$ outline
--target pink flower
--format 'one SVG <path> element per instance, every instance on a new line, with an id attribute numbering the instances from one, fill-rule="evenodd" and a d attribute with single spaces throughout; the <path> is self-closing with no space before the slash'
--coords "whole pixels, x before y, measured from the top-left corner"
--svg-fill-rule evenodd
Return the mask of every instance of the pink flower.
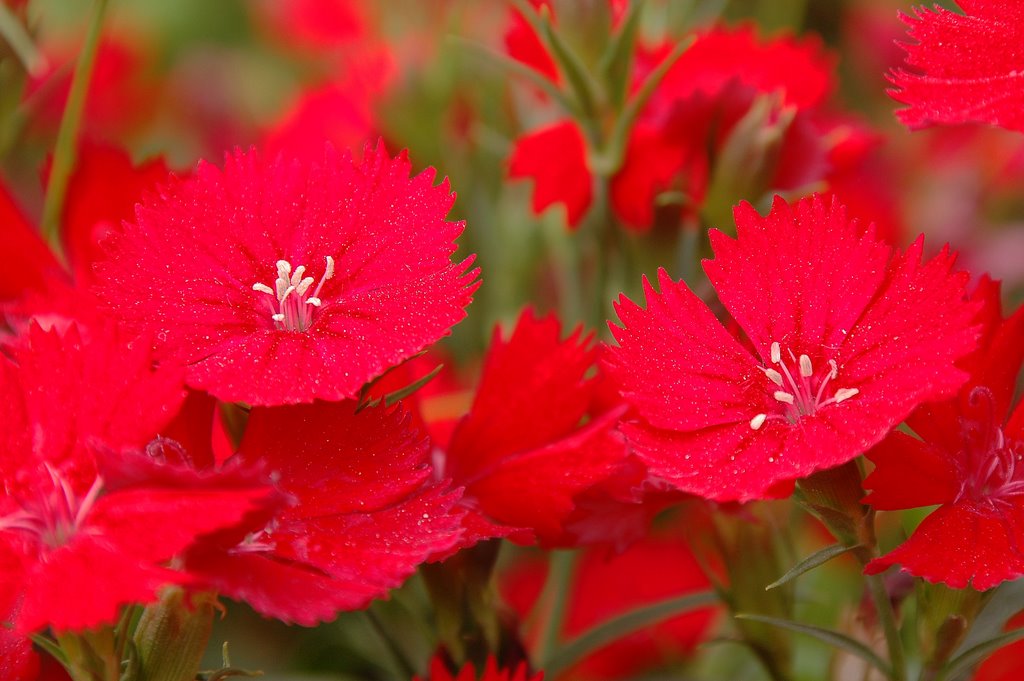
<path id="1" fill-rule="evenodd" d="M 1005 320 L 1001 317 L 999 285 L 983 278 L 973 297 L 984 305 L 977 319 L 982 323 L 982 339 L 979 349 L 962 363 L 971 376 L 955 397 L 943 403 L 921 406 L 907 421 L 919 438 L 899 432 L 892 433 L 867 454 L 877 467 L 864 482 L 872 491 L 865 501 L 882 511 L 939 505 L 902 545 L 868 565 L 867 573 L 878 573 L 897 563 L 910 574 L 957 588 L 988 589 L 1024 573 L 1024 409 L 1020 403 L 1010 412 L 1017 375 L 1024 357 L 1024 307 Z"/>
<path id="2" fill-rule="evenodd" d="M 712 230 L 711 241 L 716 257 L 703 265 L 723 304 L 745 334 L 749 346 L 738 340 L 716 319 L 710 309 L 684 285 L 659 272 L 660 294 L 645 280 L 647 310 L 622 297 L 616 305 L 622 325 L 611 329 L 620 346 L 611 350 L 609 368 L 639 416 L 622 430 L 651 471 L 684 491 L 719 501 L 743 501 L 777 495 L 793 480 L 849 461 L 880 440 L 921 402 L 950 396 L 967 378 L 953 363 L 973 349 L 977 333 L 970 323 L 976 307 L 963 300 L 966 273 L 951 273 L 954 258 L 946 251 L 923 263 L 921 239 L 904 253 L 896 252 L 857 228 L 836 201 L 828 208 L 816 197 L 791 206 L 777 196 L 769 215 L 761 218 L 748 203 L 736 207 L 737 239 Z"/>
<path id="3" fill-rule="evenodd" d="M 328 148 L 319 163 L 264 159 L 254 151 L 227 156 L 223 170 L 202 162 L 192 177 L 172 183 L 137 207 L 136 221 L 111 243 L 111 260 L 99 265 L 102 298 L 133 328 L 153 334 L 158 358 L 187 364 L 186 383 L 226 401 L 241 401 L 260 406 L 353 398 L 367 381 L 440 338 L 461 318 L 475 288 L 476 269 L 467 271 L 471 258 L 455 264 L 450 258 L 463 225 L 444 220 L 454 200 L 446 181 L 435 187 L 432 169 L 410 179 L 410 164 L 404 154 L 392 159 L 380 145 L 366 150 L 362 162 Z"/>
<path id="4" fill-rule="evenodd" d="M 895 87 L 889 94 L 909 107 L 896 112 L 899 119 L 910 128 L 919 128 L 931 124 L 957 124 L 967 122 L 982 122 L 1024 132 L 1024 56 L 1018 48 L 1024 38 L 1024 4 L 1018 0 L 957 0 L 967 15 L 961 15 L 939 7 L 933 9 L 917 8 L 914 16 L 902 15 L 902 19 L 910 27 L 908 35 L 917 42 L 902 44 L 907 53 L 906 64 L 912 70 L 898 69 L 889 74 Z"/>

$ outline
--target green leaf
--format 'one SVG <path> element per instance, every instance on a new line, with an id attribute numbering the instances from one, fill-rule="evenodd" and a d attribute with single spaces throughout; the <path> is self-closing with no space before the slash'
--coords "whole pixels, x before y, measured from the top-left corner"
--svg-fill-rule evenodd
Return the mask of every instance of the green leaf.
<path id="1" fill-rule="evenodd" d="M 619 110 L 624 102 L 628 89 L 629 77 L 632 71 L 633 56 L 643 8 L 644 0 L 637 0 L 629 5 L 628 12 L 620 28 L 614 36 L 600 60 L 598 67 L 600 72 L 608 84 L 611 102 L 614 109 Z"/>
<path id="2" fill-rule="evenodd" d="M 548 661 L 540 661 L 546 677 L 554 678 L 593 651 L 620 638 L 669 618 L 689 612 L 698 608 L 718 603 L 720 598 L 712 591 L 702 591 L 635 609 L 606 621 L 589 629 L 557 650 Z"/>
<path id="3" fill-rule="evenodd" d="M 861 546 L 860 545 L 848 546 L 838 543 L 820 550 L 805 559 L 786 572 L 782 577 L 765 587 L 766 591 L 783 585 L 811 570 L 820 566 L 836 557 Z"/>
<path id="4" fill-rule="evenodd" d="M 402 399 L 406 398 L 431 381 L 443 368 L 444 364 L 439 364 L 427 374 L 410 384 L 400 389 L 384 395 L 384 404 L 388 407 L 392 406 Z"/>
<path id="5" fill-rule="evenodd" d="M 810 636 L 830 645 L 844 650 L 859 657 L 875 667 L 888 677 L 892 677 L 889 665 L 872 650 L 862 643 L 846 635 L 830 630 L 789 620 L 751 614 L 736 614 L 735 618 L 763 623 Z"/>
<path id="6" fill-rule="evenodd" d="M 1000 648 L 1004 646 L 1024 638 L 1024 627 L 998 636 L 976 645 L 957 656 L 948 662 L 941 673 L 939 680 L 954 679 L 960 674 L 966 671 Z"/>
<path id="7" fill-rule="evenodd" d="M 597 89 L 592 78 L 578 56 L 565 42 L 555 29 L 551 19 L 550 11 L 546 5 L 542 5 L 539 17 L 540 35 L 575 93 L 581 111 L 585 118 L 592 119 L 596 116 Z"/>

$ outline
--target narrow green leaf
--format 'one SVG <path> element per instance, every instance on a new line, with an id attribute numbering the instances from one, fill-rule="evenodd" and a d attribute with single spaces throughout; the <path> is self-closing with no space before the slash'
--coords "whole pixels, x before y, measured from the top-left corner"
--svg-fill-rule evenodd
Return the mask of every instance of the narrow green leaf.
<path id="1" fill-rule="evenodd" d="M 966 671 L 1000 648 L 1004 646 L 1024 638 L 1024 628 L 1006 633 L 983 642 L 972 647 L 949 661 L 943 669 L 938 681 L 945 681 L 945 679 L 954 679 L 960 674 Z"/>
<path id="2" fill-rule="evenodd" d="M 485 58 L 497 67 L 528 81 L 541 90 L 554 101 L 569 115 L 575 118 L 579 116 L 579 107 L 552 81 L 544 75 L 520 62 L 505 55 L 494 51 L 474 41 L 451 35 L 448 39 L 457 46 Z"/>
<path id="3" fill-rule="evenodd" d="M 608 178 L 620 169 L 622 163 L 629 134 L 637 117 L 669 70 L 693 43 L 695 38 L 692 36 L 680 41 L 669 55 L 651 72 L 638 91 L 626 104 L 614 127 L 607 144 L 600 158 L 594 160 L 595 170 Z"/>
<path id="4" fill-rule="evenodd" d="M 674 616 L 680 615 L 704 606 L 713 605 L 719 602 L 718 596 L 712 591 L 701 591 L 632 610 L 593 627 L 567 643 L 554 653 L 550 659 L 540 663 L 547 677 L 554 678 L 593 651 L 620 638 Z"/>
<path id="5" fill-rule="evenodd" d="M 736 614 L 735 618 L 763 623 L 810 636 L 830 645 L 844 650 L 859 657 L 875 667 L 888 677 L 892 677 L 889 665 L 872 650 L 862 643 L 846 635 L 830 630 L 789 620 L 751 614 Z"/>
<path id="6" fill-rule="evenodd" d="M 632 71 L 633 55 L 645 0 L 636 0 L 630 4 L 625 18 L 599 61 L 598 69 L 607 83 L 613 108 L 618 111 L 624 102 L 628 89 L 629 77 Z"/>
<path id="7" fill-rule="evenodd" d="M 549 50 L 551 55 L 557 63 L 575 93 L 582 114 L 587 118 L 592 119 L 596 114 L 597 90 L 596 85 L 581 60 L 554 28 L 549 10 L 546 5 L 541 5 L 540 17 L 541 36 Z"/>
<path id="8" fill-rule="evenodd" d="M 443 364 L 439 364 L 427 374 L 410 384 L 400 389 L 384 395 L 384 404 L 389 407 L 394 405 L 399 401 L 411 395 L 416 391 L 428 383 L 441 371 L 444 366 Z"/>
<path id="9" fill-rule="evenodd" d="M 837 543 L 820 550 L 805 559 L 786 572 L 782 577 L 765 587 L 766 591 L 783 585 L 811 570 L 820 566 L 836 557 L 859 547 L 861 545 L 847 546 Z"/>

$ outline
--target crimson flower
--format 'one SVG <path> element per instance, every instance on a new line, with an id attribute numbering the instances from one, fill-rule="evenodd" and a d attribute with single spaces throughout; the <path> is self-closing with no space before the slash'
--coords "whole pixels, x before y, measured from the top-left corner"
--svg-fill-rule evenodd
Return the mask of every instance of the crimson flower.
<path id="1" fill-rule="evenodd" d="M 614 428 L 624 409 L 618 406 L 598 413 L 581 426 L 596 397 L 600 382 L 591 375 L 600 351 L 579 328 L 562 340 L 560 322 L 553 316 L 537 318 L 529 308 L 523 312 L 508 339 L 495 329 L 470 410 L 457 424 L 445 452 L 438 454 L 440 474 L 464 488 L 463 506 L 468 509 L 463 547 L 487 537 L 514 535 L 520 541 L 540 540 L 545 545 L 575 543 L 566 534 L 565 524 L 576 507 L 576 497 L 614 474 L 626 461 L 627 449 Z"/>
<path id="2" fill-rule="evenodd" d="M 659 272 L 660 295 L 645 278 L 646 310 L 622 296 L 616 305 L 622 327 L 611 326 L 619 347 L 611 349 L 609 367 L 639 418 L 623 425 L 624 434 L 653 473 L 684 491 L 719 501 L 743 501 L 777 495 L 788 482 L 853 459 L 881 439 L 920 403 L 951 395 L 967 377 L 953 363 L 974 348 L 977 333 L 971 322 L 976 307 L 964 300 L 965 272 L 951 273 L 954 257 L 945 250 L 929 261 L 922 261 L 922 239 L 903 252 L 895 252 L 846 218 L 844 208 L 835 201 L 828 207 L 816 196 L 791 206 L 777 196 L 768 217 L 761 217 L 748 203 L 736 207 L 737 239 L 713 230 L 710 238 L 716 257 L 703 265 L 722 302 L 744 333 L 751 349 L 732 335 L 682 282 L 675 282 L 663 270 Z"/>
<path id="3" fill-rule="evenodd" d="M 472 259 L 452 264 L 453 242 L 464 226 L 444 219 L 454 200 L 446 181 L 435 187 L 433 169 L 409 178 L 410 164 L 404 153 L 392 159 L 381 144 L 375 149 L 368 147 L 361 162 L 328 147 L 320 162 L 269 160 L 254 151 L 227 156 L 223 170 L 201 162 L 192 178 L 174 181 L 137 207 L 136 220 L 111 242 L 111 260 L 98 264 L 101 297 L 134 329 L 152 333 L 158 358 L 187 364 L 186 383 L 226 401 L 242 401 L 258 406 L 351 398 L 370 379 L 440 338 L 461 318 L 475 288 L 476 270 L 466 271 Z"/>
<path id="4" fill-rule="evenodd" d="M 5 405 L 5 417 L 0 422 L 0 544 L 0 582 L 6 587 L 0 595 L 0 611 L 13 612 L 14 628 L 22 635 L 50 626 L 58 631 L 87 629 L 115 621 L 120 605 L 151 601 L 162 584 L 183 582 L 183 575 L 166 569 L 163 565 L 201 535 L 238 524 L 269 501 L 270 488 L 261 483 L 221 486 L 220 481 L 186 476 L 169 482 L 121 485 L 117 475 L 120 462 L 140 455 L 119 452 L 145 443 L 171 420 L 184 395 L 179 370 L 151 368 L 150 353 L 145 343 L 124 346 L 116 334 L 94 332 L 86 343 L 73 325 L 64 335 L 32 325 L 27 340 L 13 346 L 14 362 L 0 355 L 0 399 Z M 109 453 L 101 463 L 97 452 Z"/>
<path id="5" fill-rule="evenodd" d="M 934 124 L 957 124 L 967 122 L 983 122 L 1018 131 L 1024 131 L 1024 57 L 1018 48 L 1024 38 L 1024 4 L 1018 0 L 957 0 L 966 16 L 936 6 L 935 9 L 917 8 L 914 15 L 900 15 L 909 28 L 908 36 L 917 42 L 903 44 L 909 69 L 897 69 L 888 76 L 895 86 L 888 94 L 909 107 L 897 111 L 898 118 L 911 129 Z"/>
<path id="6" fill-rule="evenodd" d="M 1024 465 L 1024 402 L 1010 410 L 1017 375 L 1024 357 L 1024 307 L 1005 320 L 1001 315 L 999 285 L 983 278 L 973 297 L 984 305 L 978 318 L 982 325 L 981 347 L 961 364 L 971 373 L 968 381 L 954 398 L 935 405 L 923 405 L 907 421 L 919 438 L 899 432 L 892 433 L 867 454 L 877 467 L 864 482 L 872 490 L 865 501 L 881 511 L 939 505 L 902 545 L 868 565 L 867 573 L 878 573 L 897 563 L 908 573 L 957 588 L 989 589 L 1004 581 L 1024 575 Z"/>
<path id="7" fill-rule="evenodd" d="M 451 512 L 458 496 L 445 482 L 434 482 L 426 439 L 409 427 L 409 417 L 401 411 L 372 408 L 357 412 L 354 401 L 253 409 L 238 453 L 228 463 L 265 466 L 293 501 L 260 530 L 235 535 L 225 534 L 190 551 L 185 562 L 188 571 L 227 596 L 245 602 L 263 615 L 308 626 L 333 618 L 339 611 L 359 609 L 398 585 L 431 555 L 452 548 L 461 530 L 461 511 Z"/>
<path id="8" fill-rule="evenodd" d="M 781 128 L 778 158 L 760 171 L 769 188 L 795 190 L 823 180 L 830 170 L 822 122 L 811 118 L 835 86 L 832 71 L 833 59 L 823 50 L 820 41 L 782 36 L 762 43 L 751 25 L 732 29 L 717 27 L 697 35 L 695 42 L 667 72 L 631 129 L 622 166 L 611 179 L 610 200 L 615 213 L 626 224 L 643 231 L 653 224 L 657 196 L 664 192 L 684 192 L 691 208 L 702 205 L 721 149 L 761 97 L 774 94 L 778 99 L 759 124 Z M 534 179 L 533 207 L 536 214 L 557 202 L 565 205 L 569 227 L 577 227 L 593 201 L 593 175 L 589 165 L 586 138 L 575 121 L 558 120 L 521 136 L 515 143 L 509 163 L 510 177 Z M 639 45 L 631 81 L 635 90 L 670 53 L 675 44 Z M 526 49 L 527 42 L 523 38 L 514 43 L 518 51 L 511 54 L 542 73 L 545 67 L 536 49 Z"/>
<path id="9" fill-rule="evenodd" d="M 477 671 L 472 663 L 467 663 L 459 670 L 457 674 L 453 674 L 439 657 L 435 657 L 431 660 L 428 681 L 543 681 L 544 673 L 540 672 L 530 674 L 526 663 L 521 663 L 513 669 L 499 668 L 495 659 L 492 655 L 487 660 L 481 674 L 477 675 Z M 415 677 L 413 681 L 420 681 L 419 677 Z"/>

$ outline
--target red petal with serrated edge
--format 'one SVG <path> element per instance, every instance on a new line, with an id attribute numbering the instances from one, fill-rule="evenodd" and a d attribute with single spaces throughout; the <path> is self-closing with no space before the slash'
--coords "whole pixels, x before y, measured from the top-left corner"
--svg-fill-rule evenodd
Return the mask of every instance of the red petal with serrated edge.
<path id="1" fill-rule="evenodd" d="M 588 165 L 586 142 L 578 126 L 573 121 L 561 121 L 523 135 L 516 140 L 509 162 L 509 177 L 534 180 L 531 208 L 538 215 L 556 203 L 564 204 L 566 211 L 566 218 L 570 227 L 577 227 L 593 202 L 593 179 Z"/>
<path id="2" fill-rule="evenodd" d="M 768 358 L 771 344 L 779 341 L 797 354 L 806 352 L 813 357 L 822 346 L 838 347 L 869 305 L 884 279 L 891 249 L 871 236 L 865 236 L 855 223 L 847 219 L 845 210 L 836 200 L 828 207 L 819 199 L 802 201 L 792 206 L 777 195 L 768 216 L 761 217 L 750 204 L 742 203 L 734 210 L 738 236 L 734 239 L 716 230 L 711 231 L 711 241 L 716 259 L 704 261 L 704 268 L 723 303 L 750 339 L 762 358 Z"/>
<path id="3" fill-rule="evenodd" d="M 876 574 L 898 563 L 905 571 L 934 583 L 942 583 L 957 589 L 971 587 L 979 591 L 987 590 L 1005 581 L 1024 575 L 1024 547 L 1019 540 L 1024 534 L 1024 504 L 1019 497 L 996 506 L 965 500 L 939 508 L 925 519 L 910 538 L 894 550 L 868 564 L 865 573 Z"/>
<path id="4" fill-rule="evenodd" d="M 957 469 L 946 452 L 934 446 L 900 432 L 894 432 L 867 453 L 867 457 L 875 464 L 875 468 L 864 481 L 863 488 L 872 490 L 863 501 L 879 510 L 899 510 L 940 504 L 954 501 L 960 489 Z M 912 479 L 913 485 L 907 484 Z"/>
<path id="5" fill-rule="evenodd" d="M 19 421 L 10 420 L 7 424 L 35 434 L 29 444 L 31 449 L 9 449 L 3 455 L 15 457 L 10 462 L 0 459 L 0 476 L 14 484 L 11 466 L 32 466 L 44 461 L 53 468 L 62 469 L 81 494 L 91 485 L 94 477 L 92 455 L 84 447 L 94 440 L 114 449 L 142 447 L 172 420 L 185 396 L 181 370 L 172 366 L 153 370 L 149 344 L 141 341 L 128 342 L 124 335 L 112 329 L 92 329 L 86 340 L 74 325 L 64 333 L 44 331 L 34 323 L 29 328 L 27 343 L 20 344 L 13 352 L 19 367 L 13 371 L 0 371 L 0 394 L 7 405 L 25 405 Z"/>
<path id="6" fill-rule="evenodd" d="M 909 27 L 908 35 L 914 42 L 905 43 L 907 69 L 897 69 L 889 76 L 895 87 L 889 94 L 909 107 L 897 111 L 898 118 L 910 128 L 919 128 L 931 124 L 957 124 L 967 122 L 983 122 L 1018 131 L 1024 130 L 1024 57 L 1018 48 L 1024 39 L 1024 4 L 1018 0 L 980 2 L 960 1 L 966 16 L 941 8 L 917 8 L 914 15 L 902 15 L 902 19 Z"/>
<path id="7" fill-rule="evenodd" d="M 586 375 L 597 359 L 598 351 L 590 336 L 583 338 L 580 327 L 563 341 L 560 321 L 554 315 L 538 318 L 529 307 L 521 315 L 510 337 L 505 341 L 500 328 L 494 330 L 470 412 L 457 425 L 448 448 L 445 473 L 460 481 L 479 476 L 481 472 L 503 461 L 508 455 L 547 445 L 573 430 L 587 411 L 596 386 Z"/>
<path id="8" fill-rule="evenodd" d="M 111 259 L 97 265 L 101 296 L 131 327 L 152 332 L 158 357 L 188 364 L 186 382 L 225 401 L 243 401 L 257 406 L 353 398 L 366 382 L 446 334 L 462 317 L 476 285 L 470 259 L 455 264 L 450 260 L 463 224 L 444 220 L 455 199 L 446 181 L 436 186 L 432 169 L 410 178 L 411 165 L 404 153 L 392 158 L 381 145 L 367 148 L 359 162 L 328 147 L 319 163 L 264 158 L 254 151 L 227 156 L 223 170 L 201 163 L 192 177 L 169 184 L 137 207 L 136 222 L 111 242 Z M 334 277 L 325 282 L 306 332 L 275 329 L 271 306 L 277 304 L 275 297 L 253 289 L 254 283 L 273 287 L 279 259 L 305 268 L 316 283 L 325 273 L 327 256 L 335 259 Z"/>
<path id="9" fill-rule="evenodd" d="M 15 626 L 16 630 L 26 634 L 50 627 L 57 631 L 79 631 L 116 622 L 121 606 L 134 603 L 149 603 L 156 599 L 158 590 L 168 584 L 180 583 L 187 579 L 186 575 L 135 560 L 107 542 L 104 537 L 79 532 L 71 542 L 49 553 L 45 562 L 37 562 L 27 570 L 24 576 L 24 599 Z M 158 532 L 161 528 L 148 527 L 147 532 Z M 88 584 L 83 587 L 83 575 L 88 575 Z"/>
<path id="10" fill-rule="evenodd" d="M 610 348 L 607 365 L 610 373 L 620 383 L 623 397 L 652 425 L 659 428 L 683 430 L 749 421 L 765 394 L 767 380 L 757 368 L 757 362 L 718 321 L 704 303 L 682 282 L 674 282 L 663 269 L 658 271 L 658 281 L 661 293 L 657 293 L 645 277 L 643 284 L 647 307 L 643 309 L 623 296 L 614 304 L 622 326 L 609 326 L 619 346 Z"/>
<path id="11" fill-rule="evenodd" d="M 253 409 L 237 456 L 243 461 L 263 463 L 278 478 L 281 488 L 296 497 L 299 503 L 284 511 L 284 516 L 294 520 L 344 513 L 374 511 L 402 501 L 422 487 L 432 474 L 427 441 L 411 427 L 411 420 L 404 411 L 370 408 L 356 413 L 357 401 Z"/>

